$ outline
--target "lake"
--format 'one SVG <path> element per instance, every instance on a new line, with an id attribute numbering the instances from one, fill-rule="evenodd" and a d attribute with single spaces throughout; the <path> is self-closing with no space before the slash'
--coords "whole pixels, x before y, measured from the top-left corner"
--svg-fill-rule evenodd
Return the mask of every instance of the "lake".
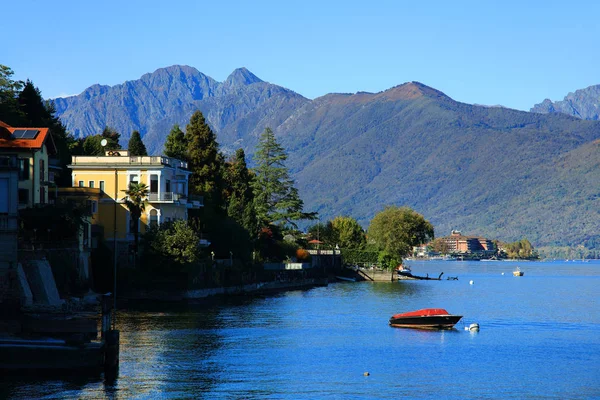
<path id="1" fill-rule="evenodd" d="M 309 290 L 287 292 L 271 296 L 235 298 L 198 305 L 154 305 L 119 311 L 117 328 L 121 330 L 121 358 L 118 379 L 106 383 L 102 377 L 74 377 L 66 379 L 0 378 L 0 398 L 86 399 L 107 398 L 337 399 L 442 398 L 587 399 L 600 397 L 600 262 L 512 262 L 408 261 L 415 275 L 456 276 L 458 280 L 369 283 L 340 282 Z M 387 325 L 392 314 L 421 308 L 446 308 L 450 313 L 464 316 L 453 331 L 433 331 L 393 328 Z M 467 331 L 463 327 L 474 322 L 480 323 L 480 332 Z M 512 271 L 518 265 L 524 273 L 524 277 L 512 277 Z"/>

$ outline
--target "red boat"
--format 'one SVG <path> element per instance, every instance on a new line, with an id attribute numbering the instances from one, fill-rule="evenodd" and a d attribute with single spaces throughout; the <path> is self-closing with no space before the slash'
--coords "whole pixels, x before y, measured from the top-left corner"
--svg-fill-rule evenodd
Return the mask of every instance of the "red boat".
<path id="1" fill-rule="evenodd" d="M 431 308 L 433 309 L 425 309 L 409 312 L 396 314 L 391 317 L 389 321 L 389 325 L 395 327 L 426 329 L 451 329 L 463 316 L 449 314 L 445 309 Z"/>

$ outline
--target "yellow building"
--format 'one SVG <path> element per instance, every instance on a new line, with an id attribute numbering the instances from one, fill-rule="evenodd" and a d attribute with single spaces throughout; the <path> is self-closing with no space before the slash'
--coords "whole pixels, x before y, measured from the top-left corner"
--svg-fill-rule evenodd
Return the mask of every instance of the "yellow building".
<path id="1" fill-rule="evenodd" d="M 104 240 L 111 241 L 128 242 L 134 239 L 133 224 L 128 210 L 124 203 L 125 193 L 131 183 L 145 183 L 149 189 L 146 207 L 138 226 L 138 231 L 143 234 L 149 225 L 158 224 L 178 219 L 188 220 L 188 209 L 203 207 L 202 197 L 192 198 L 188 195 L 188 181 L 191 173 L 186 162 L 164 156 L 129 156 L 127 150 L 106 151 L 105 156 L 73 156 L 71 166 L 73 187 L 100 189 L 100 197 L 96 205 L 93 199 L 91 205 L 94 218 L 93 224 L 98 224 L 102 228 Z"/>

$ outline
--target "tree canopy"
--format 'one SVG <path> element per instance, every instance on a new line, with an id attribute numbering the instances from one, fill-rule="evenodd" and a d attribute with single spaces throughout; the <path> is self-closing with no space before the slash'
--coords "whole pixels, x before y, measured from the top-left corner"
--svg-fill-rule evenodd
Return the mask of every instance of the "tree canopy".
<path id="1" fill-rule="evenodd" d="M 128 143 L 128 152 L 130 156 L 147 156 L 147 150 L 141 138 L 140 131 L 134 130 Z"/>
<path id="2" fill-rule="evenodd" d="M 401 261 L 403 257 L 410 253 L 412 247 L 421 244 L 428 242 L 434 238 L 434 229 L 432 224 L 421 215 L 408 207 L 404 207 L 388 206 L 373 218 L 368 229 L 368 241 L 374 245 L 381 251 L 387 253 L 381 257 L 388 257 L 387 262 L 388 266 Z"/>
<path id="3" fill-rule="evenodd" d="M 254 209 L 254 194 L 252 190 L 251 184 L 253 177 L 247 166 L 245 158 L 245 153 L 243 149 L 238 149 L 234 157 L 225 163 L 224 178 L 225 182 L 224 195 L 223 194 L 227 210 L 227 215 L 244 227 L 252 237 L 256 236 L 258 229 L 257 219 Z"/>
<path id="4" fill-rule="evenodd" d="M 164 147 L 164 153 L 166 156 L 178 159 L 182 161 L 187 161 L 187 141 L 184 133 L 180 128 L 178 124 L 175 124 L 172 128 L 166 139 Z"/>
<path id="5" fill-rule="evenodd" d="M 131 228 L 134 234 L 135 242 L 135 249 L 137 252 L 139 238 L 138 233 L 139 220 L 146 207 L 149 188 L 145 183 L 135 183 L 131 182 L 127 190 L 123 190 L 126 196 L 124 202 L 130 213 L 132 225 Z"/>
<path id="6" fill-rule="evenodd" d="M 23 82 L 19 81 L 15 81 L 11 78 L 14 73 L 10 67 L 0 64 L 0 120 L 12 126 L 19 126 L 21 121 L 24 116 L 19 106 L 17 99 L 18 94 L 21 90 L 23 86 Z"/>
<path id="7" fill-rule="evenodd" d="M 192 116 L 186 128 L 187 150 L 187 157 L 188 165 L 192 173 L 189 180 L 189 188 L 191 193 L 196 194 L 203 195 L 208 202 L 216 207 L 220 204 L 220 193 L 222 185 L 222 169 L 224 162 L 222 155 L 219 152 L 216 136 L 206 122 L 204 116 L 200 111 L 196 111 Z"/>
<path id="8" fill-rule="evenodd" d="M 114 129 L 106 125 L 101 134 L 101 139 L 107 139 L 107 145 L 103 148 L 106 150 L 117 150 L 121 149 L 120 140 L 120 134 Z"/>
<path id="9" fill-rule="evenodd" d="M 366 239 L 364 231 L 358 222 L 354 218 L 346 216 L 337 216 L 331 223 L 335 238 L 336 243 L 341 248 L 362 248 L 366 243 Z"/>

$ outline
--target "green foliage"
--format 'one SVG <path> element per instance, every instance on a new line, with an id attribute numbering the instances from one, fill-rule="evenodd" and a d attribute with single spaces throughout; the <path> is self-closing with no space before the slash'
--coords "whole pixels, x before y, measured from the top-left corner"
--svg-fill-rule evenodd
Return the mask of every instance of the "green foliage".
<path id="1" fill-rule="evenodd" d="M 303 213 L 303 202 L 300 198 L 297 190 L 294 186 L 294 181 L 289 177 L 289 173 L 285 163 L 287 156 L 282 146 L 280 146 L 270 128 L 266 128 L 261 135 L 255 156 L 256 165 L 255 172 L 256 176 L 252 185 L 256 201 L 255 208 L 259 222 L 263 227 L 273 223 L 289 224 L 297 229 L 296 221 L 309 219 L 316 219 L 316 213 Z"/>
<path id="2" fill-rule="evenodd" d="M 430 247 L 431 251 L 441 254 L 445 255 L 449 254 L 450 250 L 448 243 L 444 239 L 440 238 L 437 238 L 430 242 Z"/>
<path id="3" fill-rule="evenodd" d="M 147 151 L 145 146 L 141 138 L 139 131 L 133 131 L 130 139 L 128 143 L 128 152 L 130 156 L 148 156 Z"/>
<path id="4" fill-rule="evenodd" d="M 148 186 L 144 183 L 135 183 L 131 182 L 127 190 L 122 190 L 125 194 L 124 202 L 131 214 L 132 218 L 139 219 L 144 210 L 147 203 L 146 199 L 148 195 L 149 190 Z"/>
<path id="5" fill-rule="evenodd" d="M 253 239 L 258 231 L 258 223 L 254 209 L 254 196 L 251 185 L 253 177 L 247 167 L 244 149 L 238 149 L 234 157 L 225 165 L 224 174 L 225 187 L 223 196 L 228 216 L 230 217 L 246 229 Z"/>
<path id="6" fill-rule="evenodd" d="M 530 242 L 525 237 L 519 241 L 514 242 L 510 243 L 504 245 L 504 249 L 508 258 L 513 259 L 529 259 L 538 258 L 537 252 L 534 249 Z"/>
<path id="7" fill-rule="evenodd" d="M 229 258 L 230 256 L 247 264 L 251 262 L 254 241 L 247 230 L 237 221 L 229 217 L 222 217 L 216 225 L 215 223 L 211 230 L 210 237 L 211 244 L 210 248 L 215 254 L 217 258 Z"/>
<path id="8" fill-rule="evenodd" d="M 196 111 L 192 116 L 189 123 L 186 128 L 187 150 L 187 157 L 188 165 L 192 173 L 189 180 L 189 189 L 191 193 L 205 196 L 205 204 L 212 206 L 213 211 L 221 206 L 222 170 L 224 162 L 222 155 L 219 152 L 215 134 L 207 124 L 203 115 L 200 111 Z"/>
<path id="9" fill-rule="evenodd" d="M 145 260 L 147 260 L 148 265 L 158 269 L 170 269 L 176 271 L 197 261 L 200 259 L 199 238 L 194 229 L 185 220 L 175 220 L 175 221 L 164 223 L 159 226 L 151 227 L 144 236 Z"/>
<path id="10" fill-rule="evenodd" d="M 385 252 L 386 262 L 399 261 L 411 251 L 413 246 L 425 243 L 434 237 L 434 230 L 432 225 L 420 214 L 407 207 L 402 207 L 388 206 L 374 217 L 368 229 L 368 240 L 374 244 L 378 249 Z"/>
<path id="11" fill-rule="evenodd" d="M 187 161 L 187 141 L 184 132 L 180 128 L 178 124 L 175 124 L 168 135 L 165 142 L 164 147 L 164 154 L 169 157 L 171 157 L 183 161 Z"/>
<path id="12" fill-rule="evenodd" d="M 325 223 L 319 222 L 308 227 L 307 232 L 312 240 L 317 240 L 322 242 L 322 248 L 334 248 L 337 242 L 337 237 L 334 231 L 333 226 L 331 220 Z"/>
<path id="13" fill-rule="evenodd" d="M 14 73 L 10 67 L 0 64 L 0 120 L 12 126 L 19 126 L 21 121 L 24 116 L 22 111 L 21 111 L 17 100 L 17 96 L 23 86 L 23 82 L 19 81 L 15 81 L 11 78 Z"/>
<path id="14" fill-rule="evenodd" d="M 52 102 L 43 100 L 41 93 L 29 79 L 26 83 L 11 81 L 12 70 L 5 66 L 0 65 L 0 120 L 16 127 L 49 127 L 52 138 L 48 147 L 51 155 L 57 158 L 62 169 L 61 173 L 55 178 L 58 184 L 66 186 L 71 184 L 71 173 L 67 166 L 71 161 L 70 147 L 76 140 L 66 132 L 66 128 L 55 115 L 55 108 Z M 50 145 L 51 141 L 55 146 Z M 56 154 L 53 152 L 56 147 Z"/>
<path id="15" fill-rule="evenodd" d="M 82 148 L 82 155 L 91 156 L 100 156 L 104 155 L 104 148 L 101 144 L 103 137 L 100 135 L 87 136 L 83 141 Z"/>
<path id="16" fill-rule="evenodd" d="M 380 251 L 378 254 L 378 264 L 387 269 L 392 269 L 396 267 L 402 263 L 402 257 L 397 253 L 392 253 L 385 251 Z"/>
<path id="17" fill-rule="evenodd" d="M 104 148 L 104 150 L 120 150 L 121 148 L 119 141 L 121 135 L 114 129 L 110 127 L 106 126 L 101 134 L 101 139 L 107 139 L 107 144 Z"/>
<path id="18" fill-rule="evenodd" d="M 82 227 L 87 221 L 86 217 L 90 216 L 89 209 L 83 205 L 78 203 L 65 201 L 57 204 L 36 205 L 36 207 L 21 209 L 19 211 L 20 230 L 19 234 L 22 239 L 34 239 L 52 241 L 60 241 L 75 240 Z"/>
<path id="19" fill-rule="evenodd" d="M 341 251 L 341 256 L 344 264 L 351 265 L 357 265 L 374 264 L 379 261 L 379 251 L 371 251 L 355 249 L 343 248 L 339 251 Z"/>
<path id="20" fill-rule="evenodd" d="M 139 240 L 139 231 L 138 233 L 139 220 L 146 207 L 147 201 L 146 199 L 148 195 L 149 189 L 145 183 L 130 183 L 128 189 L 123 191 L 125 194 L 124 202 L 130 213 L 133 224 L 132 231 L 134 232 L 135 244 L 135 251 L 137 252 Z"/>
<path id="21" fill-rule="evenodd" d="M 333 232 L 334 232 L 336 243 L 341 248 L 355 248 L 359 249 L 364 247 L 366 243 L 366 239 L 364 231 L 358 222 L 354 218 L 346 216 L 337 216 L 331 223 Z"/>

